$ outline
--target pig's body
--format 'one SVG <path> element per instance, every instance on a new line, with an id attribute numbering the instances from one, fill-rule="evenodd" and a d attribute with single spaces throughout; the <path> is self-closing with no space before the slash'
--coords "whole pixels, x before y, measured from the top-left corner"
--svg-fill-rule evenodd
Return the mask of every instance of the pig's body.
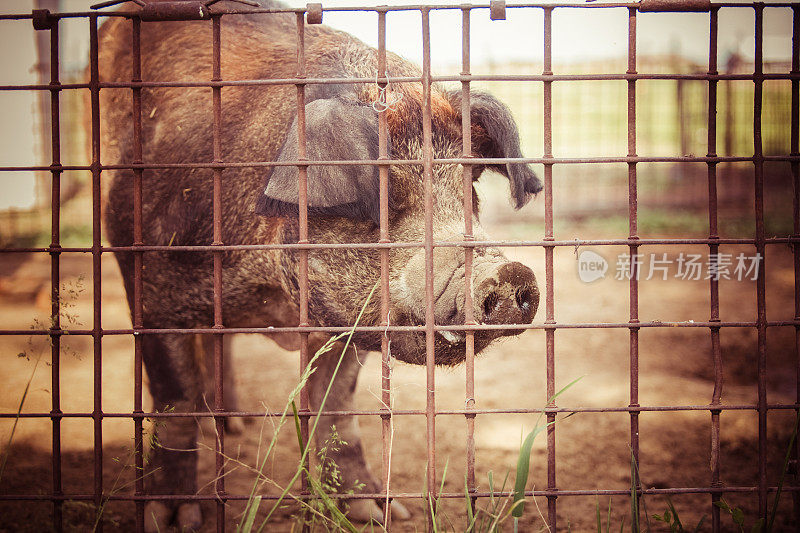
<path id="1" fill-rule="evenodd" d="M 242 167 L 223 170 L 221 194 L 222 242 L 227 245 L 298 242 L 296 167 Z M 299 315 L 297 252 L 251 250 L 223 252 L 222 313 L 225 327 L 297 326 Z M 221 161 L 229 162 L 296 160 L 296 87 L 289 85 L 222 88 Z M 143 158 L 144 163 L 208 163 L 214 161 L 212 96 L 210 88 L 147 88 L 142 90 Z M 309 160 L 369 160 L 377 158 L 377 113 L 372 106 L 379 93 L 376 84 L 309 85 L 305 90 Z M 150 328 L 210 327 L 213 323 L 213 281 L 211 252 L 148 252 L 143 255 L 143 327 Z M 208 245 L 212 243 L 212 169 L 144 170 L 142 242 L 147 245 Z M 376 167 L 310 167 L 309 171 L 309 241 L 317 243 L 378 242 Z M 222 17 L 221 66 L 223 80 L 293 78 L 296 74 L 296 18 L 290 13 Z M 378 250 L 351 249 L 315 250 L 309 254 L 309 312 L 312 325 L 351 326 L 380 274 Z M 211 79 L 212 32 L 209 21 L 142 23 L 142 80 L 147 81 L 207 81 Z M 508 262 L 497 249 L 477 249 L 474 266 L 475 318 L 486 323 L 530 323 L 539 303 L 534 273 L 521 264 Z M 203 373 L 194 355 L 191 335 L 144 335 L 141 345 L 156 409 L 191 411 L 214 403 L 204 395 Z M 188 494 L 196 492 L 196 461 L 195 448 L 196 424 L 191 418 L 169 418 L 159 434 L 160 447 L 153 448 L 148 490 L 154 494 Z M 305 27 L 306 73 L 309 78 L 375 78 L 376 52 L 348 35 L 320 25 Z M 390 261 L 390 322 L 401 325 L 424 324 L 424 251 L 419 248 L 392 249 Z M 424 236 L 423 178 L 420 166 L 397 165 L 390 168 L 390 235 L 392 241 L 419 242 Z M 520 157 L 517 130 L 506 108 L 487 95 L 472 95 L 473 152 L 480 157 Z M 102 162 L 109 164 L 134 162 L 132 101 L 130 89 L 101 90 Z M 400 99 L 387 113 L 392 159 L 421 159 L 421 84 L 394 84 L 389 92 Z M 434 167 L 434 239 L 460 241 L 464 226 L 462 172 L 457 164 Z M 437 248 L 435 254 L 436 324 L 461 324 L 464 320 L 463 249 Z M 133 172 L 106 171 L 105 230 L 113 246 L 133 245 Z M 322 421 L 318 441 L 325 440 L 333 423 L 347 446 L 332 458 L 342 471 L 342 490 L 348 490 L 358 480 L 367 492 L 379 492 L 380 485 L 367 470 L 354 417 L 332 417 Z M 100 46 L 100 81 L 131 81 L 131 22 L 115 17 L 102 26 Z M 434 87 L 431 99 L 435 158 L 461 156 L 460 95 Z M 325 410 L 348 410 L 359 367 L 355 351 L 345 358 Z M 542 186 L 525 164 L 496 165 L 510 179 L 513 200 L 518 208 Z M 392 333 L 392 356 L 411 363 L 425 362 L 424 334 Z M 464 359 L 463 334 L 436 335 L 436 363 L 455 364 Z M 332 373 L 331 356 L 322 358 L 310 384 L 312 407 L 317 406 Z M 163 503 L 149 502 L 146 513 L 147 530 L 163 529 L 173 519 L 174 509 Z M 177 508 L 177 525 L 198 528 L 201 518 L 197 504 L 184 503 Z M 134 254 L 120 253 L 117 257 L 133 309 Z M 380 516 L 380 510 L 373 500 L 353 500 L 352 514 L 361 519 Z M 419 76 L 418 68 L 390 54 L 389 76 Z M 356 336 L 359 351 L 380 349 L 380 335 Z M 362 325 L 380 325 L 378 297 L 367 308 Z M 477 332 L 476 351 L 508 331 Z M 283 348 L 297 349 L 299 337 L 283 333 L 274 337 Z M 310 336 L 311 354 L 326 340 L 321 334 Z M 231 399 L 226 391 L 226 408 L 236 409 Z M 476 239 L 484 238 L 476 217 Z"/>

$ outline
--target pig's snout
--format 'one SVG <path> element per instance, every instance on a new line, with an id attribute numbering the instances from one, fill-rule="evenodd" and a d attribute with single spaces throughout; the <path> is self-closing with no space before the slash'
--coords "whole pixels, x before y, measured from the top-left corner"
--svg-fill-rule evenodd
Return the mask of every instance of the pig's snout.
<path id="1" fill-rule="evenodd" d="M 480 304 L 481 321 L 486 324 L 527 324 L 531 322 L 537 310 L 539 302 L 539 292 L 534 273 L 530 268 L 518 262 L 509 262 L 500 266 L 494 274 L 480 281 L 476 293 L 476 304 Z M 515 330 L 507 330 L 500 335 L 512 335 L 520 333 Z"/>

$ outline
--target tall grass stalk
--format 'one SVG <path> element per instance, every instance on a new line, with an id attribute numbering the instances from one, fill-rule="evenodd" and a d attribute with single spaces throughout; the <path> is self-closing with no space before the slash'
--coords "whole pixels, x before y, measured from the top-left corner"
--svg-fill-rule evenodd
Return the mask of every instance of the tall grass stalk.
<path id="1" fill-rule="evenodd" d="M 276 444 L 280 430 L 286 422 L 290 408 L 297 410 L 294 402 L 314 371 L 314 365 L 321 356 L 331 350 L 336 342 L 346 337 L 345 343 L 317 411 L 323 410 L 340 367 L 350 345 L 356 328 L 360 322 L 367 307 L 378 286 L 377 281 L 367 297 L 351 329 L 331 338 L 316 352 L 303 371 L 300 380 L 291 393 L 277 425 L 272 438 L 258 468 L 257 476 L 254 482 L 243 515 L 246 519 L 237 527 L 237 531 L 244 533 L 252 533 L 255 517 L 262 500 L 256 493 L 267 462 Z M 287 484 L 265 517 L 256 531 L 261 532 L 289 493 L 292 487 L 297 480 L 306 470 L 304 466 L 308 457 L 310 446 L 303 445 L 301 437 L 301 457 L 292 479 Z M 309 432 L 308 440 L 310 443 L 316 432 L 320 417 L 317 416 Z M 355 529 L 342 513 L 345 522 Z M 323 497 L 323 502 L 327 505 Z"/>
<path id="2" fill-rule="evenodd" d="M 555 420 L 541 426 L 541 422 L 544 412 L 541 412 L 534 427 L 524 440 L 520 449 L 517 462 L 513 502 L 511 513 L 514 519 L 514 531 L 518 531 L 518 521 L 524 511 L 525 489 L 530 469 L 530 457 L 534 441 L 537 435 L 555 423 Z M 566 391 L 575 384 L 582 379 L 582 376 L 572 381 L 549 398 L 547 404 L 551 404 L 555 399 Z"/>

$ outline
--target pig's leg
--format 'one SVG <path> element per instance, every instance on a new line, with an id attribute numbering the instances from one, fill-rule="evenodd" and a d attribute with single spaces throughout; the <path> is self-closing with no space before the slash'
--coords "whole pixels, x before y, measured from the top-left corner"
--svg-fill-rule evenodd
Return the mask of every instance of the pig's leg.
<path id="1" fill-rule="evenodd" d="M 338 491 L 345 492 L 352 489 L 358 492 L 376 493 L 382 490 L 382 484 L 375 479 L 369 470 L 364 456 L 358 424 L 358 416 L 322 416 L 318 422 L 315 435 L 317 449 L 327 448 L 326 458 L 330 469 L 334 464 L 340 473 Z M 336 343 L 330 351 L 320 357 L 317 363 L 315 372 L 311 376 L 309 385 L 311 402 L 314 409 L 318 409 L 328 386 L 333 377 L 333 383 L 322 411 L 345 411 L 353 409 L 353 396 L 361 364 L 368 352 L 359 351 L 351 344 L 347 350 L 337 372 L 336 367 L 344 348 L 344 343 Z M 353 499 L 346 502 L 350 508 L 348 515 L 351 519 L 366 522 L 373 520 L 383 522 L 383 512 L 376 501 L 369 499 Z M 407 510 L 398 502 L 393 502 L 392 509 L 394 518 L 404 519 L 410 516 Z M 310 343 L 309 350 L 312 355 L 318 347 L 318 343 Z M 339 442 L 333 442 L 333 427 L 335 427 Z M 357 489 L 362 483 L 364 488 Z"/>
<path id="2" fill-rule="evenodd" d="M 142 354 L 149 380 L 155 412 L 192 412 L 197 408 L 202 392 L 202 376 L 195 357 L 193 335 L 143 335 L 142 340 Z M 148 492 L 152 494 L 195 494 L 197 490 L 196 470 L 197 465 L 196 441 L 198 428 L 196 419 L 187 417 L 165 417 L 155 419 L 145 477 Z M 149 501 L 145 508 L 145 529 L 148 533 L 167 530 L 175 512 L 175 506 L 166 501 Z M 202 521 L 199 502 L 184 502 L 177 505 L 177 523 L 181 531 L 194 531 L 200 528 Z"/>
<path id="3" fill-rule="evenodd" d="M 225 411 L 239 411 L 238 395 L 234 377 L 234 366 L 232 360 L 232 341 L 233 335 L 228 334 L 223 336 L 223 407 Z M 204 409 L 213 409 L 215 405 L 215 381 L 214 358 L 214 335 L 201 335 L 205 364 L 205 373 L 204 380 L 205 384 Z M 234 435 L 241 434 L 244 430 L 244 420 L 238 417 L 229 417 L 224 420 L 224 428 L 226 433 Z"/>

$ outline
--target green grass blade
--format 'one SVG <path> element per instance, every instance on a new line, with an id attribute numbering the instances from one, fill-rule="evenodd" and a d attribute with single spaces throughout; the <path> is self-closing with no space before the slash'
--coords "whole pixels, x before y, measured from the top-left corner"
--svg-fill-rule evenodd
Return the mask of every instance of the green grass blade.
<path id="1" fill-rule="evenodd" d="M 252 502 L 248 502 L 248 509 L 246 510 L 245 519 L 240 530 L 244 533 L 250 533 L 253 527 L 257 512 L 261 502 L 261 496 L 257 494 L 252 500 Z"/>
<path id="2" fill-rule="evenodd" d="M 18 424 L 21 417 L 21 412 L 24 406 L 32 382 L 39 363 L 41 359 L 41 351 L 35 361 L 34 366 L 28 379 L 25 386 L 24 391 L 20 400 L 16 414 L 0 464 L 0 481 L 2 478 L 3 474 L 10 452 L 11 445 L 13 441 Z"/>
<path id="3" fill-rule="evenodd" d="M 466 475 L 464 479 L 465 494 L 465 498 L 467 517 L 467 527 L 464 533 L 469 533 L 474 526 L 475 522 L 475 518 L 472 506 L 472 501 L 470 497 L 467 479 Z"/>
<path id="4" fill-rule="evenodd" d="M 302 436 L 301 427 L 300 421 L 296 404 L 294 400 L 291 400 L 291 406 L 292 410 L 295 424 L 296 434 L 298 441 L 300 453 L 303 454 L 305 451 L 305 447 Z"/>
<path id="5" fill-rule="evenodd" d="M 552 422 L 541 426 L 536 426 L 526 437 L 520 449 L 516 471 L 514 494 L 514 499 L 513 501 L 516 506 L 512 512 L 512 516 L 518 518 L 522 516 L 524 509 L 524 493 L 530 469 L 530 457 L 532 446 L 536 436 L 548 427 L 554 423 Z"/>
<path id="6" fill-rule="evenodd" d="M 602 533 L 602 529 L 601 518 L 599 503 L 599 496 L 596 495 L 596 511 L 597 533 Z"/>
<path id="7" fill-rule="evenodd" d="M 784 482 L 795 441 L 798 433 L 798 429 L 800 425 L 800 410 L 796 417 L 795 423 L 785 457 L 774 500 L 766 530 L 768 532 L 772 531 L 777 513 L 779 501 L 781 495 Z"/>
<path id="8" fill-rule="evenodd" d="M 635 460 L 633 452 L 631 449 L 631 467 L 630 471 L 631 487 L 630 491 L 631 493 L 631 516 L 632 524 L 635 528 L 634 531 L 640 531 L 640 526 L 638 514 L 638 503 L 637 480 Z"/>
<path id="9" fill-rule="evenodd" d="M 536 436 L 549 426 L 555 423 L 555 420 L 542 426 L 537 423 L 533 429 L 526 437 L 520 449 L 517 463 L 512 516 L 516 518 L 521 517 L 524 511 L 524 493 L 530 469 L 530 457 L 532 446 Z M 548 402 L 550 403 L 583 378 L 583 375 L 572 381 L 553 395 Z"/>
<path id="10" fill-rule="evenodd" d="M 705 520 L 706 516 L 707 515 L 703 515 L 696 526 L 693 530 L 693 533 L 699 533 L 701 530 Z"/>
<path id="11" fill-rule="evenodd" d="M 611 497 L 609 497 L 609 501 L 607 518 L 606 529 L 606 533 L 611 533 L 611 517 L 612 501 Z"/>
<path id="12" fill-rule="evenodd" d="M 369 303 L 379 284 L 376 282 L 366 299 L 351 329 L 333 338 L 315 354 L 304 371 L 303 379 L 300 384 L 291 395 L 292 400 L 298 394 L 301 387 L 313 371 L 313 365 L 316 360 L 325 350 L 329 350 L 332 343 L 345 336 L 347 338 L 340 354 L 330 380 L 317 410 L 322 411 L 326 403 L 335 379 L 352 340 L 355 330 L 364 314 Z M 297 480 L 305 469 L 303 465 L 311 447 L 306 447 L 301 457 L 295 473 L 278 498 L 274 503 L 259 527 L 258 532 L 263 531 L 271 517 L 281 504 L 288 494 L 292 486 Z M 321 417 L 316 417 L 308 435 L 309 442 L 313 437 Z M 288 405 L 284 412 L 288 411 Z M 266 462 L 265 458 L 262 464 Z"/>
<path id="13" fill-rule="evenodd" d="M 340 509 L 334 500 L 327 494 L 319 481 L 311 477 L 309 479 L 313 493 L 322 501 L 326 509 L 334 518 L 335 525 L 337 526 L 336 531 L 345 530 L 351 533 L 359 533 L 357 529 Z"/>
<path id="14" fill-rule="evenodd" d="M 666 496 L 668 507 L 672 513 L 674 519 L 674 523 L 676 524 L 679 531 L 683 531 L 683 527 L 679 517 L 679 515 L 673 504 L 670 497 Z"/>

